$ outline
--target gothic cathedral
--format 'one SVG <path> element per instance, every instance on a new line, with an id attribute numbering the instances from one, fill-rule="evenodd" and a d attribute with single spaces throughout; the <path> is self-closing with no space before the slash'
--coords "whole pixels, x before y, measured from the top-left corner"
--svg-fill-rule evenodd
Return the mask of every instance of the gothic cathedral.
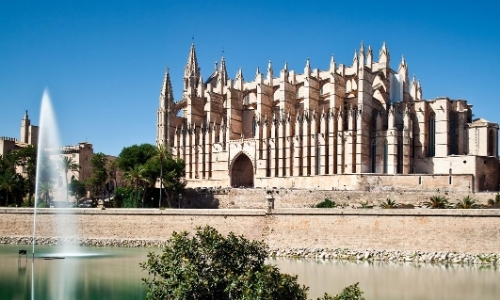
<path id="1" fill-rule="evenodd" d="M 384 42 L 378 54 L 378 61 L 374 60 L 372 48 L 362 46 L 355 52 L 351 66 L 338 64 L 332 55 L 328 70 L 312 69 L 308 58 L 302 73 L 288 69 L 286 62 L 276 77 L 270 60 L 265 75 L 258 68 L 252 81 L 245 81 L 240 68 L 234 80 L 228 77 L 224 56 L 208 79 L 203 80 L 193 43 L 184 70 L 182 99 L 174 100 L 168 68 L 165 73 L 157 114 L 157 144 L 168 145 L 173 155 L 185 160 L 188 187 L 211 187 L 215 186 L 308 188 L 354 190 L 433 190 L 468 191 L 499 190 L 498 125 L 479 118 L 473 120 L 472 107 L 466 100 L 442 97 L 431 100 L 423 100 L 421 81 L 408 77 L 408 66 L 403 56 L 396 71 L 390 68 L 390 53 Z"/>

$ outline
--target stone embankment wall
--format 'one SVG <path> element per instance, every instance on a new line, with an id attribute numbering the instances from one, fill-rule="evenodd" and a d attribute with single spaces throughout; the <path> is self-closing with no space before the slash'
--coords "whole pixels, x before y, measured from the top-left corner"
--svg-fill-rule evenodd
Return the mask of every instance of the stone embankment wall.
<path id="1" fill-rule="evenodd" d="M 231 231 L 245 236 L 251 239 L 263 240 L 273 249 L 348 249 L 359 251 L 373 250 L 388 251 L 405 251 L 473 253 L 491 253 L 500 254 L 500 210 L 490 209 L 468 210 L 386 209 L 275 209 L 269 215 L 263 210 L 199 209 L 105 209 L 37 209 L 36 234 L 40 239 L 49 240 L 60 235 L 57 230 L 58 224 L 67 224 L 74 222 L 77 231 L 72 237 L 77 243 L 88 244 L 87 241 L 96 241 L 97 245 L 119 245 L 145 246 L 160 244 L 170 237 L 173 231 L 192 231 L 198 226 L 210 225 L 225 234 Z M 0 243 L 24 243 L 29 240 L 33 233 L 33 209 L 5 208 L 0 210 Z"/>
<path id="2" fill-rule="evenodd" d="M 265 209 L 267 205 L 266 201 L 267 191 L 272 191 L 274 199 L 274 208 L 305 208 L 310 207 L 322 201 L 326 198 L 349 207 L 361 207 L 361 203 L 366 203 L 377 206 L 388 198 L 402 204 L 412 204 L 417 206 L 428 200 L 431 196 L 438 195 L 448 198 L 450 202 L 454 203 L 468 195 L 475 199 L 479 204 L 487 204 L 488 199 L 495 199 L 496 192 L 473 193 L 461 192 L 456 192 L 452 190 L 418 191 L 406 190 L 408 191 L 373 191 L 369 192 L 363 191 L 329 190 L 316 190 L 312 188 L 309 190 L 285 188 L 271 188 L 266 189 L 254 188 L 250 189 L 236 188 L 204 189 L 193 189 L 187 190 L 183 197 L 181 205 L 185 208 L 227 208 L 250 209 Z"/>

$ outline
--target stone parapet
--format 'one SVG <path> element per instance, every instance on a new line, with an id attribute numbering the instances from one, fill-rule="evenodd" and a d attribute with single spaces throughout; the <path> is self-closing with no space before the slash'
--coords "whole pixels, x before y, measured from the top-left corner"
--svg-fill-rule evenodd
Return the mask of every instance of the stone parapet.
<path id="1" fill-rule="evenodd" d="M 161 244 L 175 232 L 185 231 L 192 232 L 199 226 L 212 226 L 223 234 L 231 232 L 243 235 L 250 239 L 263 240 L 272 249 L 316 249 L 320 248 L 337 249 L 392 251 L 452 252 L 461 253 L 493 253 L 500 254 L 500 228 L 498 224 L 500 210 L 493 209 L 465 210 L 397 209 L 388 210 L 378 209 L 275 209 L 269 214 L 262 210 L 172 210 L 138 209 L 38 209 L 37 214 L 37 239 L 59 241 L 58 238 L 70 241 L 95 241 L 91 245 L 125 245 L 129 242 L 138 246 Z M 2 208 L 0 212 L 0 242 L 4 244 L 7 239 L 30 239 L 33 229 L 33 209 L 13 208 Z M 60 237 L 56 227 L 62 222 L 73 222 L 78 231 L 70 237 Z"/>

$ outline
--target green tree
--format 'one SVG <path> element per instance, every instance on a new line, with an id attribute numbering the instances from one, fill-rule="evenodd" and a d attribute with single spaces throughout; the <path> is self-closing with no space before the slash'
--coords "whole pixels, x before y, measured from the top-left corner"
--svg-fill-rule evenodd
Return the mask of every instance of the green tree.
<path id="1" fill-rule="evenodd" d="M 3 190 L 5 194 L 6 198 L 5 206 L 9 206 L 9 195 L 13 194 L 16 188 L 18 179 L 15 173 L 11 172 L 4 172 L 0 174 L 0 190 Z"/>
<path id="2" fill-rule="evenodd" d="M 94 202 L 100 197 L 102 197 L 106 182 L 108 177 L 108 173 L 106 169 L 107 160 L 106 155 L 100 152 L 93 155 L 90 161 L 92 168 L 91 175 L 86 184 L 89 189 L 91 193 L 91 196 Z"/>
<path id="3" fill-rule="evenodd" d="M 129 182 L 133 184 L 136 192 L 135 197 L 136 201 L 140 198 L 144 198 L 139 195 L 140 190 L 139 189 L 144 186 L 146 169 L 143 165 L 135 165 L 124 174 L 124 178 Z M 137 208 L 137 203 L 135 205 Z"/>
<path id="4" fill-rule="evenodd" d="M 37 158 L 37 149 L 38 149 L 36 145 L 29 145 L 29 146 L 15 150 L 11 153 L 15 156 L 17 166 L 20 166 L 23 170 L 26 176 L 25 185 L 25 189 L 28 196 L 28 202 L 30 205 L 34 195 L 36 186 L 36 180 Z"/>
<path id="5" fill-rule="evenodd" d="M 471 197 L 468 195 L 467 195 L 460 201 L 455 204 L 455 208 L 462 209 L 476 209 L 481 207 L 482 206 L 475 202 L 477 201 Z"/>
<path id="6" fill-rule="evenodd" d="M 85 183 L 76 179 L 72 179 L 68 186 L 68 190 L 70 195 L 75 197 L 77 200 L 77 205 L 79 204 L 78 202 L 81 198 L 85 197 L 86 193 L 86 187 Z"/>
<path id="7" fill-rule="evenodd" d="M 133 145 L 128 147 L 124 147 L 118 156 L 117 163 L 119 168 L 122 172 L 126 172 L 132 168 L 137 165 L 143 165 L 154 156 L 157 151 L 156 147 L 150 144 L 145 143 L 140 145 Z"/>
<path id="8" fill-rule="evenodd" d="M 79 167 L 78 165 L 71 157 L 63 156 L 60 162 L 61 169 L 63 170 L 65 174 L 66 192 L 66 203 L 69 208 L 69 193 L 68 176 L 68 172 L 71 171 L 77 171 Z"/>
<path id="9" fill-rule="evenodd" d="M 50 202 L 51 198 L 50 194 L 51 194 L 53 190 L 53 186 L 51 181 L 45 180 L 47 181 L 40 181 L 38 189 L 39 197 L 43 202 L 36 201 L 36 205 L 43 203 L 44 203 L 48 206 L 50 206 Z"/>
<path id="10" fill-rule="evenodd" d="M 450 207 L 450 204 L 447 198 L 443 196 L 439 195 L 435 195 L 430 197 L 429 201 L 424 202 L 424 205 L 429 208 L 434 209 L 445 209 Z"/>
<path id="11" fill-rule="evenodd" d="M 175 157 L 171 157 L 166 160 L 165 166 L 165 171 L 163 175 L 163 179 L 165 190 L 166 188 L 167 199 L 171 199 L 171 194 L 175 195 L 183 192 L 185 188 L 186 184 L 185 177 L 185 162 L 181 158 Z"/>
<path id="12" fill-rule="evenodd" d="M 171 158 L 170 155 L 169 151 L 166 149 L 168 148 L 163 145 L 158 145 L 156 149 L 155 155 L 154 157 L 159 160 L 160 166 L 160 187 L 159 202 L 159 206 L 160 208 L 162 204 L 162 200 L 163 180 L 163 169 L 165 161 L 167 158 Z"/>

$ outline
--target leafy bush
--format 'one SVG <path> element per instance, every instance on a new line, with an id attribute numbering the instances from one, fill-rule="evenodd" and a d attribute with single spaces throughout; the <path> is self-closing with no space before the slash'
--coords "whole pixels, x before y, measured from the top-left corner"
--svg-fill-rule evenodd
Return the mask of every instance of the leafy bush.
<path id="1" fill-rule="evenodd" d="M 487 203 L 488 203 L 488 206 L 496 208 L 500 207 L 500 194 L 497 194 L 495 197 L 495 199 L 489 199 Z"/>
<path id="2" fill-rule="evenodd" d="M 474 199 L 468 195 L 469 196 L 466 196 L 460 201 L 455 204 L 455 208 L 462 209 L 474 209 L 481 208 L 481 205 L 475 202 L 477 201 Z"/>
<path id="3" fill-rule="evenodd" d="M 333 208 L 337 207 L 337 204 L 333 201 L 327 198 L 323 201 L 315 205 L 317 206 L 314 207 L 319 208 Z"/>
<path id="4" fill-rule="evenodd" d="M 146 262 L 141 263 L 141 268 L 149 273 L 150 277 L 141 279 L 147 287 L 146 299 L 164 299 L 169 300 L 192 299 L 217 299 L 221 300 L 238 299 L 278 299 L 303 300 L 307 299 L 308 287 L 298 285 L 296 276 L 281 273 L 277 267 L 263 263 L 268 255 L 267 246 L 261 241 L 251 241 L 231 233 L 226 237 L 217 232 L 214 228 L 207 226 L 203 228 L 198 227 L 196 233 L 191 238 L 187 232 L 174 233 L 163 249 L 161 254 L 150 252 Z M 334 298 L 325 293 L 324 300 L 362 300 L 362 293 L 356 284 L 346 288 L 343 292 Z"/>
<path id="5" fill-rule="evenodd" d="M 44 202 L 40 202 L 39 204 L 38 202 L 37 208 L 49 208 L 49 207 L 48 203 Z"/>
<path id="6" fill-rule="evenodd" d="M 360 283 L 356 283 L 347 287 L 339 294 L 333 297 L 327 294 L 324 295 L 323 298 L 319 298 L 318 300 L 362 300 L 366 299 L 362 296 L 363 292 L 360 289 L 358 285 Z"/>

